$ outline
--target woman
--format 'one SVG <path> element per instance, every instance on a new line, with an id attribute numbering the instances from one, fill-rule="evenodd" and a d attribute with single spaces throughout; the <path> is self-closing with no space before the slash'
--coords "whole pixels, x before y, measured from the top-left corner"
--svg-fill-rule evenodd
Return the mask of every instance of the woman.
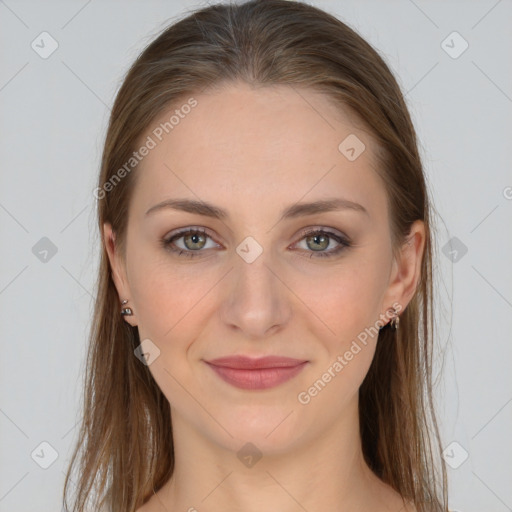
<path id="1" fill-rule="evenodd" d="M 83 426 L 66 479 L 65 498 L 74 466 L 79 472 L 73 511 L 101 509 L 118 512 L 307 510 L 388 511 L 447 511 L 446 475 L 432 400 L 432 246 L 428 196 L 415 131 L 397 82 L 377 52 L 348 26 L 316 7 L 283 0 L 252 1 L 236 5 L 211 5 L 170 26 L 144 50 L 129 71 L 115 101 L 106 138 L 98 187 L 98 221 L 103 243 L 95 313 L 85 385 Z"/>

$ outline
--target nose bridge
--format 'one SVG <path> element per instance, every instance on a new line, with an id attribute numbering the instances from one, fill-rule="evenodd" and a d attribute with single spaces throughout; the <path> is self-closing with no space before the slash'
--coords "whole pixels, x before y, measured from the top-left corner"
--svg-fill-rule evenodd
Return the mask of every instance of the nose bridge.
<path id="1" fill-rule="evenodd" d="M 223 317 L 227 323 L 240 329 L 248 336 L 258 337 L 264 335 L 268 330 L 285 322 L 287 309 L 285 287 L 276 275 L 279 273 L 273 251 L 269 248 L 265 248 L 252 237 L 247 237 L 237 246 L 234 261 L 234 267 L 230 275 L 232 282 L 230 292 L 224 305 Z"/>

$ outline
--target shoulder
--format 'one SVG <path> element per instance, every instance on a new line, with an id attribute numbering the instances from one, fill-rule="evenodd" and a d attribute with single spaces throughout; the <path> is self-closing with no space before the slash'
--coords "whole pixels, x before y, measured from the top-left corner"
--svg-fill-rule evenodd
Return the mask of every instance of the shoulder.
<path id="1" fill-rule="evenodd" d="M 383 481 L 374 474 L 372 472 L 371 477 L 373 481 L 372 490 L 371 494 L 375 497 L 375 501 L 372 507 L 373 511 L 384 512 L 417 512 L 417 508 L 413 502 L 403 496 L 391 485 Z"/>
<path id="2" fill-rule="evenodd" d="M 417 509 L 414 503 L 410 501 L 408 501 L 404 498 L 400 497 L 400 503 L 397 503 L 397 506 L 396 511 L 399 512 L 417 512 Z"/>
<path id="3" fill-rule="evenodd" d="M 390 486 L 386 486 L 386 489 L 381 496 L 381 503 L 383 506 L 383 512 L 404 512 L 417 512 L 417 508 L 413 502 L 407 499 Z"/>
<path id="4" fill-rule="evenodd" d="M 135 512 L 171 512 L 167 508 L 166 509 L 160 501 L 160 499 L 154 499 L 159 497 L 154 495 L 143 504 L 138 508 L 137 508 Z"/>
<path id="5" fill-rule="evenodd" d="M 152 507 L 150 507 L 149 502 L 150 500 L 141 506 L 142 507 L 137 508 L 135 512 L 152 512 Z"/>

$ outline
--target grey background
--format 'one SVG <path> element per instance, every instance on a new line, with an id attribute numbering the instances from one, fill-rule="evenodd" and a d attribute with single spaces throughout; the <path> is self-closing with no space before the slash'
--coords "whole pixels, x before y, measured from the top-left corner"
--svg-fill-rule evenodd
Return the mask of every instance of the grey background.
<path id="1" fill-rule="evenodd" d="M 2 330 L 0 368 L 0 511 L 60 511 L 64 473 L 76 436 L 87 335 L 90 323 L 99 238 L 96 233 L 94 189 L 109 110 L 123 74 L 142 48 L 169 22 L 200 3 L 171 1 L 0 1 L 0 155 L 0 220 L 2 245 L 0 273 L 0 323 Z M 510 437 L 512 418 L 512 339 L 512 174 L 511 170 L 512 80 L 512 1 L 399 1 L 313 1 L 349 24 L 378 49 L 399 78 L 419 134 L 425 166 L 435 206 L 439 248 L 437 294 L 438 356 L 436 368 L 444 371 L 436 395 L 449 469 L 451 509 L 461 512 L 504 512 L 512 509 L 512 444 Z M 59 43 L 56 51 L 45 60 L 30 46 L 45 30 Z M 451 32 L 458 31 L 470 47 L 456 58 L 465 43 Z M 48 248 L 50 240 L 56 254 L 40 252 Z"/>

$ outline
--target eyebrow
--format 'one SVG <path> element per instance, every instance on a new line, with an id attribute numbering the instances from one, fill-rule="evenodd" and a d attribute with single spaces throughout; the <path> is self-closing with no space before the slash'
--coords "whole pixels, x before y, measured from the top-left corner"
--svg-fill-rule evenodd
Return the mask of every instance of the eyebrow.
<path id="1" fill-rule="evenodd" d="M 330 198 L 311 202 L 294 204 L 284 209 L 279 220 L 291 219 L 303 216 L 312 215 L 325 212 L 344 210 L 350 210 L 360 212 L 369 217 L 369 214 L 365 207 L 358 203 L 341 198 Z M 168 199 L 153 206 L 146 211 L 146 216 L 152 213 L 166 209 L 171 209 L 195 214 L 210 217 L 221 220 L 229 218 L 229 213 L 225 210 L 210 203 L 203 201 L 199 201 L 181 198 L 175 199 Z"/>

